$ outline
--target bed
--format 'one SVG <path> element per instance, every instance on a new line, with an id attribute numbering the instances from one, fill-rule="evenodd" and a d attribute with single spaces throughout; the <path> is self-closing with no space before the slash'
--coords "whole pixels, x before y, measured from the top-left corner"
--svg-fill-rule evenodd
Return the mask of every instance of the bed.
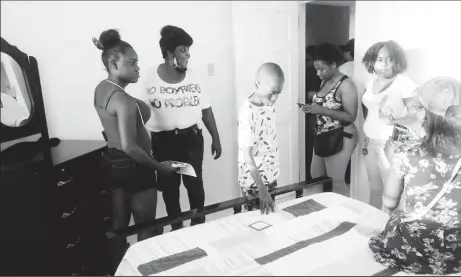
<path id="1" fill-rule="evenodd" d="M 328 275 L 353 276 L 406 276 L 401 272 L 386 268 L 374 260 L 368 245 L 369 238 L 384 228 L 388 218 L 386 214 L 362 202 L 330 192 L 326 192 L 310 196 L 291 200 L 279 204 L 275 213 L 263 215 L 258 211 L 237 214 L 155 237 L 132 245 L 127 251 L 115 274 L 117 276 L 167 276 L 174 275 L 215 276 L 219 275 L 238 276 L 279 276 L 286 275 L 293 276 L 310 275 L 323 276 Z"/>

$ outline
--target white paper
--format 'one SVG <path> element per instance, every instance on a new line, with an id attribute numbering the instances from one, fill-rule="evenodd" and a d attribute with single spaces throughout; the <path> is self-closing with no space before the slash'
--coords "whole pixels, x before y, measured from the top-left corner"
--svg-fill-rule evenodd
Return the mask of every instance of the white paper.
<path id="1" fill-rule="evenodd" d="M 190 164 L 181 162 L 173 161 L 171 161 L 172 165 L 172 167 L 177 168 L 179 168 L 180 169 L 176 172 L 179 174 L 186 175 L 194 177 L 197 177 L 194 169 Z"/>

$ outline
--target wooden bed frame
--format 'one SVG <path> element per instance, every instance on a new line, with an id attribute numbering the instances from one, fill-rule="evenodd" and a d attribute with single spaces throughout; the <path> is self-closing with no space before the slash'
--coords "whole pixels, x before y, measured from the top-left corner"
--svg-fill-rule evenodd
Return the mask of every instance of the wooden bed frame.
<path id="1" fill-rule="evenodd" d="M 127 237 L 136 234 L 143 229 L 155 227 L 156 228 L 160 228 L 179 222 L 221 211 L 244 205 L 244 204 L 253 202 L 257 200 L 257 197 L 241 197 L 226 201 L 206 206 L 204 208 L 196 209 L 184 212 L 178 217 L 174 219 L 168 218 L 168 216 L 144 223 L 133 225 L 125 228 L 106 232 L 106 237 L 109 239 L 120 237 Z M 327 177 L 318 178 L 281 187 L 275 189 L 271 194 L 276 195 L 284 194 L 309 187 L 320 185 L 323 185 L 323 192 L 332 192 L 333 183 L 331 178 Z"/>

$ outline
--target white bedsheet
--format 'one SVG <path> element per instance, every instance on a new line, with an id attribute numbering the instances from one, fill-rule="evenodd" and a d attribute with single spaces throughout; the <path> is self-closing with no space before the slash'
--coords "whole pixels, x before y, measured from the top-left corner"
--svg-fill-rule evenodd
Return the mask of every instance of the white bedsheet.
<path id="1" fill-rule="evenodd" d="M 237 276 L 244 275 L 254 276 L 309 275 L 371 276 L 387 269 L 374 260 L 368 245 L 368 241 L 372 234 L 383 229 L 388 219 L 386 214 L 362 202 L 333 193 L 323 193 L 285 202 L 277 206 L 277 212 L 269 215 L 261 215 L 259 211 L 243 213 L 212 221 L 204 224 L 186 228 L 136 243 L 129 248 L 117 270 L 115 276 L 188 275 L 214 276 L 219 275 Z M 297 214 L 291 209 L 298 207 Z M 402 276 L 402 272 L 395 275 Z M 304 215 L 298 214 L 310 212 Z"/>

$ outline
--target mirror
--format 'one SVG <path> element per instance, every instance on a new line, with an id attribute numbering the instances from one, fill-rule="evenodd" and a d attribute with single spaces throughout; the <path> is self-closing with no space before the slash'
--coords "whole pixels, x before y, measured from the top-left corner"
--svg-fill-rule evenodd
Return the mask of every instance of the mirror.
<path id="1" fill-rule="evenodd" d="M 1 51 L 1 99 L 0 103 L 1 117 L 1 123 L 10 127 L 18 127 L 26 125 L 30 119 L 33 109 L 33 102 L 27 77 L 23 70 L 19 65 L 12 57 Z"/>

